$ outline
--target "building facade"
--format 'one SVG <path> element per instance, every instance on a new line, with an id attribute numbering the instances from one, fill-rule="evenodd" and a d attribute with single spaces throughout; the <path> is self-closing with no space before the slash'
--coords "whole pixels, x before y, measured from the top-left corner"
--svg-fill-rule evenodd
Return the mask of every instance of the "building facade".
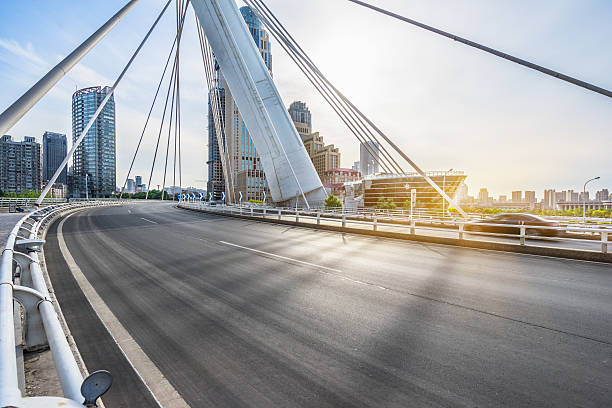
<path id="1" fill-rule="evenodd" d="M 229 167 L 225 173 L 230 179 L 231 188 L 233 188 L 231 200 L 237 202 L 242 192 L 243 201 L 254 200 L 266 200 L 268 189 L 265 175 L 261 161 L 244 121 L 221 71 L 220 80 L 220 86 L 224 89 L 225 97 L 225 107 L 224 118 L 226 147 L 228 154 Z M 269 35 L 261 22 L 249 6 L 239 8 L 241 13 L 268 69 L 272 75 L 272 55 Z"/>
<path id="2" fill-rule="evenodd" d="M 13 141 L 11 135 L 4 135 L 0 140 L 0 190 L 3 192 L 14 192 L 18 193 L 28 191 L 40 191 L 42 186 L 41 151 L 41 145 L 37 143 L 35 138 L 26 136 L 22 142 Z"/>
<path id="3" fill-rule="evenodd" d="M 291 117 L 298 133 L 303 140 L 312 133 L 312 116 L 310 111 L 305 103 L 300 101 L 294 101 L 290 106 L 288 110 Z"/>
<path id="4" fill-rule="evenodd" d="M 323 138 L 318 131 L 307 136 L 303 141 L 306 150 L 311 159 L 316 170 L 320 178 L 323 178 L 324 173 L 332 169 L 340 167 L 340 153 L 338 148 L 334 147 L 334 145 L 325 145 Z"/>
<path id="5" fill-rule="evenodd" d="M 67 154 L 67 139 L 65 134 L 63 134 L 46 131 L 43 136 L 42 163 L 42 178 L 44 181 L 48 181 L 52 178 L 66 156 Z M 60 174 L 56 182 L 57 183 L 67 184 L 67 171 L 65 167 Z"/>
<path id="6" fill-rule="evenodd" d="M 376 142 L 372 141 L 367 141 L 366 144 L 362 143 L 360 145 L 360 170 L 363 176 L 370 175 L 374 175 L 380 171 L 379 166 L 380 145 Z"/>
<path id="7" fill-rule="evenodd" d="M 208 174 L 207 191 L 213 194 L 213 200 L 221 200 L 222 195 L 225 191 L 225 178 L 223 172 L 223 166 L 218 136 L 222 137 L 222 144 L 225 140 L 225 131 L 224 120 L 218 125 L 222 127 L 221 135 L 217 134 L 213 112 L 213 104 L 210 98 L 217 98 L 220 114 L 224 117 L 225 107 L 225 90 L 219 86 L 209 92 L 208 111 L 208 158 L 207 162 L 208 168 Z"/>
<path id="8" fill-rule="evenodd" d="M 330 189 L 332 194 L 342 198 L 345 194 L 344 183 L 353 182 L 361 180 L 361 173 L 352 169 L 342 168 L 334 168 L 324 172 L 321 179 L 325 188 Z"/>
<path id="9" fill-rule="evenodd" d="M 75 151 L 73 158 L 73 183 L 70 196 L 77 197 L 85 197 L 87 189 L 90 198 L 97 197 L 110 197 L 116 189 L 116 144 L 115 105 L 114 96 L 111 96 L 98 117 L 87 133 L 82 142 Z M 81 134 L 102 101 L 110 91 L 111 87 L 91 87 L 76 91 L 72 98 L 72 136 L 74 144 Z"/>

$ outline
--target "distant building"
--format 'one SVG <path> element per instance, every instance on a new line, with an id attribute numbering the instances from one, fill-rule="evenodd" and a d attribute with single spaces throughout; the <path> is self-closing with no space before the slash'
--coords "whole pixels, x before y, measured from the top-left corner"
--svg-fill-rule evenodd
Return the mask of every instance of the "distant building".
<path id="1" fill-rule="evenodd" d="M 355 161 L 352 167 L 352 170 L 357 171 L 361 172 L 360 171 L 360 163 L 359 161 Z"/>
<path id="2" fill-rule="evenodd" d="M 295 101 L 289 107 L 288 111 L 298 132 L 302 139 L 304 139 L 312 133 L 312 116 L 310 111 L 304 102 L 299 101 Z"/>
<path id="3" fill-rule="evenodd" d="M 487 203 L 491 201 L 489 197 L 489 193 L 487 189 L 488 188 L 481 188 L 478 195 L 478 202 L 482 204 L 483 204 Z"/>
<path id="4" fill-rule="evenodd" d="M 351 169 L 343 168 L 336 168 L 324 171 L 321 180 L 324 186 L 325 187 L 331 189 L 332 193 L 337 196 L 344 196 L 345 191 L 344 187 L 344 183 L 357 181 L 361 179 L 361 173 L 357 171 Z"/>
<path id="5" fill-rule="evenodd" d="M 67 139 L 65 134 L 63 134 L 46 131 L 43 136 L 42 163 L 42 179 L 49 182 L 59 167 L 67 155 Z M 67 184 L 67 171 L 65 166 L 56 181 L 58 183 Z"/>
<path id="6" fill-rule="evenodd" d="M 147 192 L 146 184 L 143 184 L 142 181 L 142 176 L 135 176 L 135 191 L 136 193 Z"/>
<path id="7" fill-rule="evenodd" d="M 608 190 L 609 189 L 603 189 L 601 190 L 596 192 L 596 201 L 606 201 L 610 199 L 610 194 Z"/>
<path id="8" fill-rule="evenodd" d="M 582 202 L 586 202 L 590 201 L 589 199 L 590 193 L 589 195 L 589 191 L 585 191 L 587 192 L 580 192 L 579 195 L 579 201 Z"/>
<path id="9" fill-rule="evenodd" d="M 13 141 L 11 135 L 4 135 L 0 140 L 0 190 L 4 192 L 13 192 L 36 191 L 41 190 L 42 183 L 41 182 L 41 145 L 37 143 L 35 138 L 26 136 L 22 142 Z"/>
<path id="10" fill-rule="evenodd" d="M 513 191 L 512 194 L 512 202 L 516 203 L 521 202 L 523 202 L 522 193 L 522 191 Z"/>
<path id="11" fill-rule="evenodd" d="M 507 200 L 507 195 L 500 195 L 498 201 L 501 202 L 506 202 Z"/>
<path id="12" fill-rule="evenodd" d="M 530 203 L 534 203 L 538 200 L 536 200 L 536 195 L 535 191 L 525 191 L 525 194 L 524 201 Z"/>
<path id="13" fill-rule="evenodd" d="M 556 209 L 557 207 L 557 194 L 554 189 L 549 189 L 544 191 L 544 198 L 542 204 L 542 208 L 545 209 Z"/>
<path id="14" fill-rule="evenodd" d="M 360 144 L 360 170 L 363 176 L 376 174 L 380 171 L 379 166 L 380 145 L 373 141 L 367 141 L 365 144 L 363 143 Z"/>
<path id="15" fill-rule="evenodd" d="M 339 149 L 334 147 L 334 145 L 325 145 L 323 138 L 318 131 L 307 136 L 303 141 L 305 147 L 320 178 L 324 176 L 323 175 L 326 171 L 340 167 L 340 154 Z"/>
<path id="16" fill-rule="evenodd" d="M 225 118 L 225 90 L 218 86 L 209 92 L 208 111 L 208 174 L 207 191 L 213 193 L 213 200 L 221 200 L 222 195 L 225 191 L 225 181 L 221 151 L 219 143 L 219 138 L 221 138 L 221 143 L 225 143 L 225 130 L 224 121 L 222 120 L 217 124 L 221 129 L 221 135 L 217 135 L 217 127 L 215 123 L 215 118 L 213 112 L 213 103 L 211 98 L 217 98 L 215 105 L 219 110 L 218 114 L 221 118 Z"/>
<path id="17" fill-rule="evenodd" d="M 364 176 L 362 180 L 345 183 L 346 201 L 359 200 L 364 207 L 376 207 L 380 198 L 389 199 L 395 203 L 398 208 L 403 207 L 406 201 L 411 199 L 411 189 L 416 190 L 416 199 L 415 208 L 438 210 L 442 209 L 442 198 L 436 190 L 417 173 L 407 173 L 403 174 L 384 174 Z M 461 171 L 435 171 L 425 173 L 439 186 L 444 186 L 444 191 L 452 200 L 456 196 L 458 188 L 465 180 L 467 176 Z M 488 197 L 488 192 L 484 189 L 484 195 Z"/>
<path id="18" fill-rule="evenodd" d="M 73 171 L 74 183 L 71 195 L 75 197 L 85 197 L 87 188 L 90 197 L 110 197 L 116 189 L 116 143 L 115 110 L 114 96 L 111 96 L 81 143 L 77 148 L 73 156 Z M 111 90 L 111 87 L 98 87 L 80 89 L 74 93 L 72 99 L 72 132 L 73 144 L 77 140 L 103 100 Z"/>
<path id="19" fill-rule="evenodd" d="M 136 184 L 134 180 L 132 179 L 128 179 L 126 189 L 128 193 L 133 194 L 136 192 Z"/>

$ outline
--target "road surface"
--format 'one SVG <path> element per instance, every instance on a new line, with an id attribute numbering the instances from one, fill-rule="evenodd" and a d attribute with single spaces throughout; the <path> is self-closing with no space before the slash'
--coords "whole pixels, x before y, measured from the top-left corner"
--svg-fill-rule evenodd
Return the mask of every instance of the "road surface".
<path id="1" fill-rule="evenodd" d="M 612 270 L 611 265 L 350 235 L 236 219 L 177 209 L 167 204 L 141 204 L 86 210 L 73 215 L 63 224 L 63 238 L 76 263 L 120 322 L 190 407 L 451 407 L 478 406 L 597 407 L 612 406 Z M 112 341 L 102 337 L 98 348 L 90 344 L 105 333 L 79 297 L 71 275 L 57 248 L 57 222 L 48 233 L 45 254 L 57 296 L 88 367 L 115 369 L 115 385 L 105 400 L 106 406 L 157 406 Z"/>

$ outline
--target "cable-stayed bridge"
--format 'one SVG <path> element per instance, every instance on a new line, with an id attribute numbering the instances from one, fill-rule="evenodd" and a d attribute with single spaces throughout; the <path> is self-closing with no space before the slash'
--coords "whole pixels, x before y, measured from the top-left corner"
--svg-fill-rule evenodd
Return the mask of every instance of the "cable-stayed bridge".
<path id="1" fill-rule="evenodd" d="M 176 30 L 152 104 L 125 180 L 129 178 L 158 98 L 165 96 L 162 121 L 156 141 L 149 182 L 159 157 L 164 157 L 164 188 L 171 178 L 181 186 L 180 49 L 185 18 L 195 17 L 214 123 L 226 171 L 228 167 L 217 72 L 221 69 L 260 156 L 274 205 L 243 208 L 230 193 L 221 209 L 185 198 L 178 209 L 174 203 L 80 202 L 45 206 L 25 216 L 12 230 L 1 262 L 0 407 L 91 406 L 105 392 L 112 373 L 113 385 L 103 399 L 108 406 L 545 406 L 605 406 L 611 404 L 612 298 L 607 250 L 608 232 L 604 227 L 584 231 L 579 227 L 542 226 L 544 231 L 564 231 L 568 242 L 586 242 L 584 249 L 532 244 L 542 230 L 520 226 L 515 233 L 502 233 L 497 241 L 464 245 L 468 215 L 460 207 L 451 227 L 443 215 L 439 225 L 456 238 L 417 239 L 416 229 L 433 230 L 423 222 L 431 215 L 325 213 L 320 205 L 327 195 L 234 0 L 168 0 L 41 196 L 40 204 L 165 14 L 175 6 Z M 378 163 L 387 174 L 400 175 L 413 171 L 450 204 L 449 195 L 331 82 L 262 0 L 246 0 L 270 32 L 360 143 L 381 145 Z M 0 115 L 0 135 L 11 128 L 139 2 L 132 0 Z M 63 395 L 36 397 L 26 396 L 21 382 L 19 350 L 50 346 Z M 599 94 L 611 98 L 610 91 L 360 1 L 351 2 Z M 368 234 L 350 228 L 350 223 L 367 224 Z M 406 228 L 408 237 L 397 235 L 390 228 Z M 225 177 L 227 191 L 233 191 L 231 175 Z M 590 232 L 598 235 L 596 241 L 583 236 Z"/>

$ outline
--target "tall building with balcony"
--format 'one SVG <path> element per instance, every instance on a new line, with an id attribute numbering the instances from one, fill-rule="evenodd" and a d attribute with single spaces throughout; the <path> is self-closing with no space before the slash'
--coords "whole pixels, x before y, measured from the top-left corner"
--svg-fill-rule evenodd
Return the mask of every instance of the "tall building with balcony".
<path id="1" fill-rule="evenodd" d="M 289 107 L 288 111 L 298 132 L 303 141 L 307 137 L 312 133 L 312 116 L 310 111 L 305 103 L 300 101 L 295 101 Z"/>
<path id="2" fill-rule="evenodd" d="M 71 190 L 71 197 L 85 197 L 87 189 L 90 197 L 109 197 L 116 189 L 116 144 L 115 105 L 114 96 L 111 96 L 73 155 L 73 183 Z M 78 139 L 104 98 L 110 92 L 111 87 L 98 87 L 83 88 L 74 93 L 72 99 L 72 136 L 73 144 Z"/>
<path id="3" fill-rule="evenodd" d="M 512 191 L 512 202 L 517 203 L 523 202 L 522 193 L 522 191 Z"/>
<path id="4" fill-rule="evenodd" d="M 63 134 L 46 131 L 43 136 L 42 163 L 42 179 L 46 181 L 50 180 L 52 178 L 67 154 L 67 139 L 65 134 Z M 67 171 L 65 166 L 55 183 L 67 184 Z"/>
<path id="5" fill-rule="evenodd" d="M 536 200 L 536 195 L 535 191 L 525 191 L 524 200 L 525 202 L 530 203 L 534 203 L 538 200 Z"/>
<path id="6" fill-rule="evenodd" d="M 221 71 L 220 80 L 220 85 L 225 91 L 225 112 L 222 113 L 225 119 L 225 138 L 227 147 L 229 166 L 227 173 L 233 186 L 232 201 L 238 201 L 239 192 L 243 192 L 243 200 L 264 200 L 268 189 L 264 171 L 260 158 L 244 121 Z M 272 75 L 272 55 L 269 35 L 261 22 L 250 7 L 246 6 L 239 9 L 246 23 L 255 43 L 261 53 L 262 59 Z"/>
<path id="7" fill-rule="evenodd" d="M 543 209 L 552 209 L 550 210 L 556 209 L 557 205 L 557 194 L 555 190 L 553 189 L 548 189 L 544 191 L 544 198 L 542 204 Z"/>
<path id="8" fill-rule="evenodd" d="M 3 192 L 20 192 L 41 190 L 41 147 L 34 137 L 30 137 L 26 136 L 22 142 L 13 141 L 11 135 L 4 135 L 0 140 L 0 190 Z"/>
<path id="9" fill-rule="evenodd" d="M 209 92 L 208 113 L 208 158 L 207 162 L 208 168 L 208 173 L 207 192 L 213 194 L 213 200 L 220 200 L 225 190 L 225 178 L 223 172 L 223 165 L 219 143 L 219 137 L 221 137 L 222 144 L 225 140 L 225 129 L 221 130 L 220 135 L 218 134 L 213 113 L 213 98 L 216 98 L 215 106 L 219 106 L 220 116 L 224 117 L 225 107 L 225 90 L 217 86 Z M 224 121 L 220 120 L 218 125 L 224 128 Z"/>
<path id="10" fill-rule="evenodd" d="M 366 144 L 362 143 L 360 145 L 360 170 L 363 176 L 369 175 L 373 175 L 379 172 L 379 163 L 380 147 L 378 143 L 373 141 L 366 141 Z"/>

